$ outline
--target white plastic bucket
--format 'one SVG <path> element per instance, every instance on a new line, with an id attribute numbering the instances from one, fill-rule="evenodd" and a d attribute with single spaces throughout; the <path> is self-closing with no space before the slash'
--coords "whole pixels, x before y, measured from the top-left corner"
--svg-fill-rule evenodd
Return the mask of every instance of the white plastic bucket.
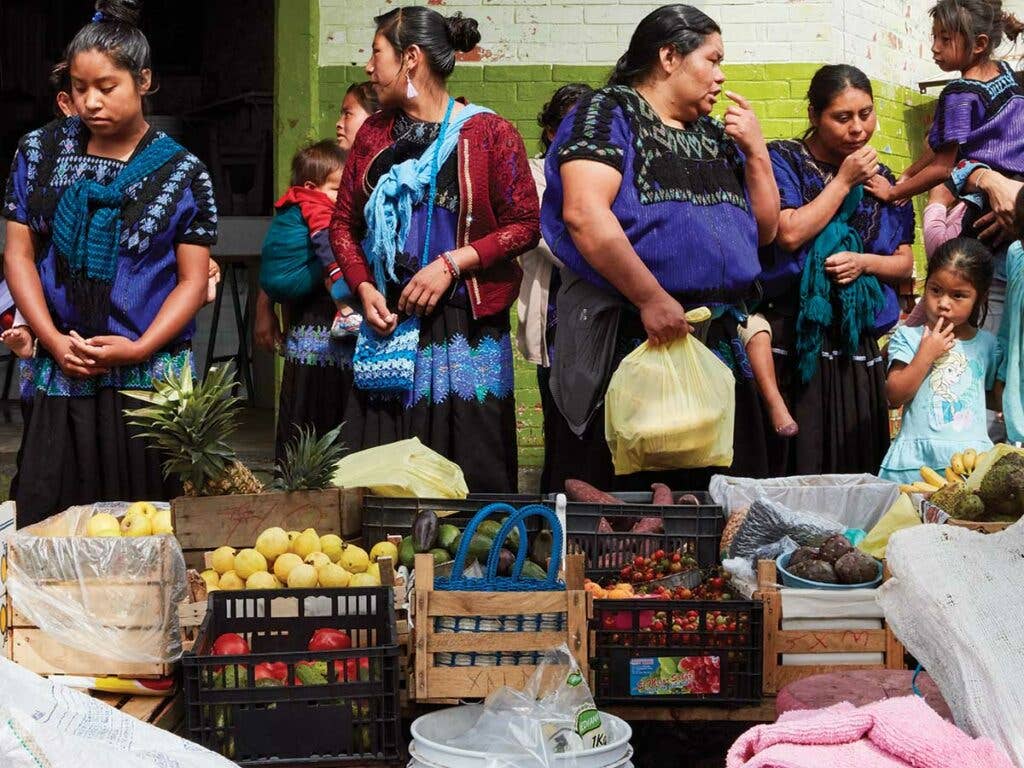
<path id="1" fill-rule="evenodd" d="M 413 744 L 409 746 L 410 760 L 405 768 L 450 768 L 447 766 L 440 765 L 436 763 L 424 761 Z M 632 747 L 627 751 L 627 755 L 621 762 L 608 766 L 604 768 L 634 768 L 631 758 L 633 753 Z M 483 765 L 486 763 L 482 761 L 479 765 Z M 518 762 L 515 768 L 519 768 Z"/>
<path id="2" fill-rule="evenodd" d="M 480 717 L 483 705 L 465 705 L 437 711 L 419 717 L 411 725 L 412 741 L 409 748 L 411 759 L 408 768 L 485 768 L 490 760 L 497 764 L 502 755 L 452 747 L 447 743 L 467 732 Z M 632 749 L 629 744 L 632 734 L 630 726 L 618 717 L 602 712 L 601 716 L 608 740 L 606 746 L 556 757 L 556 764 L 561 764 L 568 768 L 631 768 Z M 518 768 L 544 768 L 522 753 L 505 757 L 508 766 Z"/>

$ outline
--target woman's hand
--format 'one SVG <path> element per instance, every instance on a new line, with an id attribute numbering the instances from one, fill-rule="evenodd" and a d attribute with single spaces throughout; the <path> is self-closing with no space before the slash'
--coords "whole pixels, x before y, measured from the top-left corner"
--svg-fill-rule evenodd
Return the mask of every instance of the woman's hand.
<path id="1" fill-rule="evenodd" d="M 925 326 L 921 343 L 915 355 L 930 365 L 953 348 L 955 342 L 954 327 L 952 323 L 939 318 L 933 329 Z"/>
<path id="2" fill-rule="evenodd" d="M 370 282 L 363 282 L 358 287 L 357 292 L 362 303 L 364 320 L 368 322 L 375 331 L 382 335 L 387 335 L 393 332 L 397 325 L 397 315 L 390 312 L 387 306 L 386 298 Z"/>
<path id="3" fill-rule="evenodd" d="M 682 337 L 693 330 L 686 318 L 684 308 L 666 292 L 663 291 L 653 299 L 640 306 L 641 320 L 648 335 L 649 342 L 653 345 L 660 345 Z"/>
<path id="4" fill-rule="evenodd" d="M 978 237 L 996 244 L 1005 240 L 1016 239 L 1015 217 L 1014 212 L 1016 199 L 1024 183 L 1010 179 L 995 171 L 988 169 L 982 169 L 974 176 L 976 187 L 987 196 L 991 211 L 979 218 L 975 224 L 975 229 Z"/>
<path id="5" fill-rule="evenodd" d="M 108 369 L 113 367 L 136 364 L 145 360 L 148 356 L 140 343 L 118 335 L 109 335 L 97 336 L 85 339 L 75 332 L 70 331 L 71 353 L 91 367 L 100 367 Z"/>
<path id="6" fill-rule="evenodd" d="M 109 369 L 99 365 L 89 356 L 84 357 L 75 352 L 73 345 L 73 340 L 70 335 L 58 334 L 45 345 L 48 350 L 63 372 L 69 377 L 78 379 L 89 378 L 107 373 Z"/>
<path id="7" fill-rule="evenodd" d="M 277 352 L 283 342 L 283 336 L 278 319 L 274 312 L 273 305 L 268 296 L 261 291 L 256 303 L 256 309 L 254 321 L 254 342 L 257 347 L 268 352 Z"/>
<path id="8" fill-rule="evenodd" d="M 881 182 L 891 187 L 889 183 L 884 177 L 876 176 L 879 169 L 877 151 L 868 144 L 860 149 L 853 152 L 844 159 L 836 176 L 847 186 L 851 188 L 859 184 L 865 184 L 870 192 L 877 195 L 870 186 L 882 187 Z M 871 181 L 871 186 L 867 183 Z"/>
<path id="9" fill-rule="evenodd" d="M 447 269 L 443 259 L 437 258 L 418 271 L 406 286 L 399 299 L 398 310 L 408 315 L 418 315 L 423 316 L 432 313 L 440 299 L 451 286 L 453 279 Z"/>
<path id="10" fill-rule="evenodd" d="M 833 281 L 840 285 L 846 285 L 853 282 L 865 272 L 864 261 L 861 254 L 853 252 L 839 252 L 827 258 L 825 264 L 827 274 Z"/>
<path id="11" fill-rule="evenodd" d="M 733 139 L 744 154 L 749 156 L 759 152 L 767 152 L 766 144 L 760 124 L 748 101 L 740 95 L 726 90 L 725 95 L 734 103 L 727 108 L 724 117 L 725 132 Z"/>

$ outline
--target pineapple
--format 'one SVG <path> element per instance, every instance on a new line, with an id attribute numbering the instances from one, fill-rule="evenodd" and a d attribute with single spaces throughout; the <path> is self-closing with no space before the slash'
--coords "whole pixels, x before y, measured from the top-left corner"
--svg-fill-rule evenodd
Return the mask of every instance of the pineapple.
<path id="1" fill-rule="evenodd" d="M 298 427 L 296 436 L 285 446 L 283 459 L 279 460 L 274 487 L 285 491 L 314 490 L 329 487 L 337 464 L 345 450 L 344 444 L 336 442 L 340 432 L 340 425 L 317 440 L 313 428 Z"/>
<path id="2" fill-rule="evenodd" d="M 212 368 L 204 380 L 196 386 L 193 381 L 191 367 L 186 364 L 179 375 L 169 371 L 166 380 L 155 382 L 155 391 L 125 391 L 126 395 L 148 403 L 147 407 L 125 411 L 131 423 L 146 430 L 142 436 L 151 438 L 167 457 L 163 467 L 165 476 L 177 475 L 182 479 L 184 493 L 189 496 L 203 496 L 260 493 L 264 486 L 237 458 L 234 452 L 225 441 L 225 437 L 236 429 L 240 399 L 231 392 L 236 384 L 229 366 Z"/>

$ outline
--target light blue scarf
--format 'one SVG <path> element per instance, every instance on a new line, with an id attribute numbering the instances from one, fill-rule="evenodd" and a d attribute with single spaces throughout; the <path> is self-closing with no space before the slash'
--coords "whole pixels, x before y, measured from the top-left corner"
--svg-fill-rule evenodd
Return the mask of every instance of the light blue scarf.
<path id="1" fill-rule="evenodd" d="M 475 105 L 467 105 L 451 117 L 442 145 L 436 141 L 420 156 L 392 166 L 379 180 L 364 208 L 367 233 L 362 245 L 365 256 L 374 273 L 377 289 L 383 290 L 387 277 L 397 282 L 394 268 L 396 255 L 404 246 L 409 232 L 414 205 L 422 201 L 430 182 L 433 153 L 438 153 L 438 167 L 442 166 L 456 149 L 462 125 L 475 115 L 493 112 L 487 108 Z"/>
<path id="2" fill-rule="evenodd" d="M 1006 264 L 1007 286 L 1005 305 L 998 336 L 1004 345 L 1004 374 L 997 377 L 1005 381 L 1005 386 L 1002 405 L 1008 443 L 1024 442 L 1024 365 L 1024 248 L 1021 241 L 1016 241 L 1008 248 Z"/>

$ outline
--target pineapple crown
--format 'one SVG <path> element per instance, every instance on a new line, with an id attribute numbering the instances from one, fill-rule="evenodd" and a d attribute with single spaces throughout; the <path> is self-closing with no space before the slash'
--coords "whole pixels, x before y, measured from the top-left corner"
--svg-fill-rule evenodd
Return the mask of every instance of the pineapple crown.
<path id="1" fill-rule="evenodd" d="M 345 451 L 345 445 L 338 442 L 341 426 L 337 427 L 318 439 L 312 427 L 300 427 L 296 428 L 296 435 L 285 445 L 283 457 L 278 462 L 274 487 L 286 491 L 315 490 L 329 487 L 338 462 Z"/>
<path id="2" fill-rule="evenodd" d="M 237 457 L 224 438 L 236 429 L 241 399 L 232 393 L 237 384 L 230 365 L 213 367 L 200 384 L 194 384 L 191 365 L 185 365 L 179 373 L 169 372 L 164 380 L 154 382 L 154 391 L 133 390 L 123 392 L 127 396 L 149 403 L 146 407 L 125 411 L 130 423 L 146 430 L 138 436 L 151 438 L 167 457 L 163 466 L 165 476 L 175 475 L 201 489 L 207 481 L 223 477 Z"/>

